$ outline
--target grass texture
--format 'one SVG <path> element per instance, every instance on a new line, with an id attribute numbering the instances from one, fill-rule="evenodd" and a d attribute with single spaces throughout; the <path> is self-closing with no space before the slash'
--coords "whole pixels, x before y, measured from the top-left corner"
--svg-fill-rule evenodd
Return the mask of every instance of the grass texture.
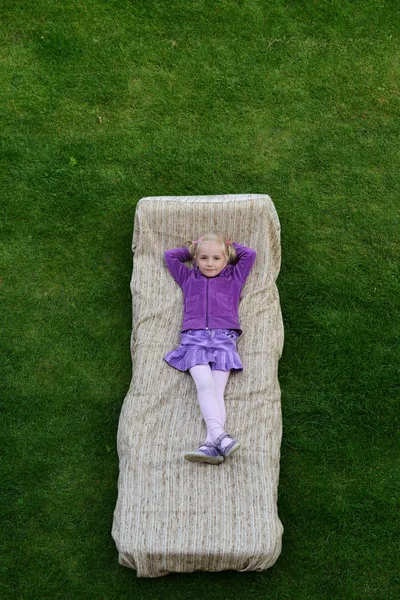
<path id="1" fill-rule="evenodd" d="M 389 0 L 67 0 L 63 2 L 1 0 L 0 52 L 1 361 L 2 519 L 0 596 L 6 600 L 112 600 L 185 598 L 306 600 L 391 600 L 399 597 L 398 545 L 399 251 L 399 4 Z M 268 192 L 275 204 L 282 224 L 283 264 L 278 282 L 285 325 L 285 346 L 280 368 L 284 428 L 278 510 L 285 528 L 282 554 L 275 566 L 264 573 L 175 574 L 158 580 L 137 579 L 134 572 L 120 566 L 110 532 L 117 491 L 116 431 L 120 408 L 130 382 L 131 274 L 131 240 L 136 202 L 143 196 Z"/>

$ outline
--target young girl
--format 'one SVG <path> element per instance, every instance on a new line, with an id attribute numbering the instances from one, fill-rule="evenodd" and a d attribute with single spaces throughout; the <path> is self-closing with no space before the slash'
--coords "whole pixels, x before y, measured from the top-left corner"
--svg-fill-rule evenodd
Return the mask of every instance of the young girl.
<path id="1" fill-rule="evenodd" d="M 188 461 L 218 464 L 238 450 L 241 445 L 224 430 L 226 416 L 224 398 L 224 390 L 231 371 L 242 371 L 243 367 L 236 348 L 237 337 L 242 333 L 238 318 L 238 305 L 241 291 L 256 259 L 256 252 L 238 243 L 228 241 L 217 235 L 209 233 L 192 242 L 188 248 L 184 247 L 165 251 L 164 256 L 169 272 L 182 289 L 184 297 L 184 313 L 180 344 L 178 348 L 167 353 L 163 358 L 173 367 L 181 371 L 189 370 L 196 386 L 200 408 L 207 430 L 206 440 L 195 451 L 187 452 L 184 456 Z M 184 263 L 193 258 L 193 269 L 188 268 Z"/>

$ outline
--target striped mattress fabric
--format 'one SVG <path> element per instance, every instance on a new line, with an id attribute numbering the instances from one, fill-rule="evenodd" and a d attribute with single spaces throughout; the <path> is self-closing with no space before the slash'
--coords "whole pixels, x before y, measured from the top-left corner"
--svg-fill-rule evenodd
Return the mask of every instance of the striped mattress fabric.
<path id="1" fill-rule="evenodd" d="M 280 267 L 280 225 L 274 205 L 268 195 L 258 194 L 164 197 L 147 197 L 140 200 L 136 210 L 133 237 L 134 258 L 131 285 L 133 312 L 131 344 L 132 380 L 121 410 L 117 440 L 120 468 L 117 503 L 115 508 L 112 533 L 119 555 L 120 564 L 135 569 L 138 577 L 158 577 L 173 572 L 238 570 L 243 571 L 261 571 L 273 566 L 280 553 L 283 528 L 277 513 L 277 494 L 282 426 L 278 363 L 283 348 L 283 327 L 276 281 Z M 182 290 L 169 274 L 163 258 L 163 250 L 181 246 L 207 232 L 220 233 L 226 238 L 256 249 L 257 259 L 243 289 L 239 307 L 239 317 L 243 332 L 237 344 L 244 371 L 230 374 L 225 395 L 227 414 L 226 429 L 242 444 L 239 452 L 218 466 L 184 461 L 183 455 L 205 439 L 205 430 L 197 400 L 195 385 L 189 373 L 176 370 L 163 361 L 163 355 L 179 344 L 183 312 Z"/>

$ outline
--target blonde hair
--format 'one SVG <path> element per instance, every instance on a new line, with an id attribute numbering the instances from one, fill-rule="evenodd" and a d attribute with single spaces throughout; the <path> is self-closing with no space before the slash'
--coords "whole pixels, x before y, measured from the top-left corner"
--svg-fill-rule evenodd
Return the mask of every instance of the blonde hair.
<path id="1" fill-rule="evenodd" d="M 211 233 L 207 233 L 199 238 L 199 240 L 195 241 L 187 241 L 189 251 L 192 259 L 196 258 L 198 251 L 198 247 L 202 241 L 213 241 L 219 243 L 223 248 L 225 256 L 228 258 L 228 264 L 234 263 L 237 257 L 235 248 L 229 240 L 225 240 L 223 236 L 217 234 Z"/>

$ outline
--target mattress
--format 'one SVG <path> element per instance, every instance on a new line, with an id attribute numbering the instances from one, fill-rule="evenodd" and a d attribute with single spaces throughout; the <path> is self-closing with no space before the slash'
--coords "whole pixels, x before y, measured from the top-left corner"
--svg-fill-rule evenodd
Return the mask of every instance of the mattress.
<path id="1" fill-rule="evenodd" d="M 276 282 L 281 260 L 279 219 L 270 196 L 261 194 L 236 195 L 144 197 L 137 204 L 133 229 L 132 318 L 131 352 L 132 360 L 132 380 L 121 409 L 117 439 L 119 462 L 118 496 L 114 514 L 112 532 L 121 565 L 135 569 L 137 577 L 159 577 L 172 572 L 215 571 L 262 571 L 272 566 L 280 555 L 283 529 L 277 511 L 277 496 L 282 426 L 278 363 L 283 347 L 283 325 Z M 245 370 L 230 375 L 225 394 L 227 414 L 226 429 L 242 444 L 239 452 L 219 465 L 187 462 L 183 456 L 205 439 L 205 428 L 198 405 L 195 385 L 189 373 L 177 371 L 163 360 L 164 355 L 179 344 L 183 312 L 182 290 L 169 273 L 163 258 L 163 250 L 181 246 L 210 230 L 257 250 L 257 259 L 243 288 L 239 306 L 239 317 L 243 333 L 236 344 Z"/>

